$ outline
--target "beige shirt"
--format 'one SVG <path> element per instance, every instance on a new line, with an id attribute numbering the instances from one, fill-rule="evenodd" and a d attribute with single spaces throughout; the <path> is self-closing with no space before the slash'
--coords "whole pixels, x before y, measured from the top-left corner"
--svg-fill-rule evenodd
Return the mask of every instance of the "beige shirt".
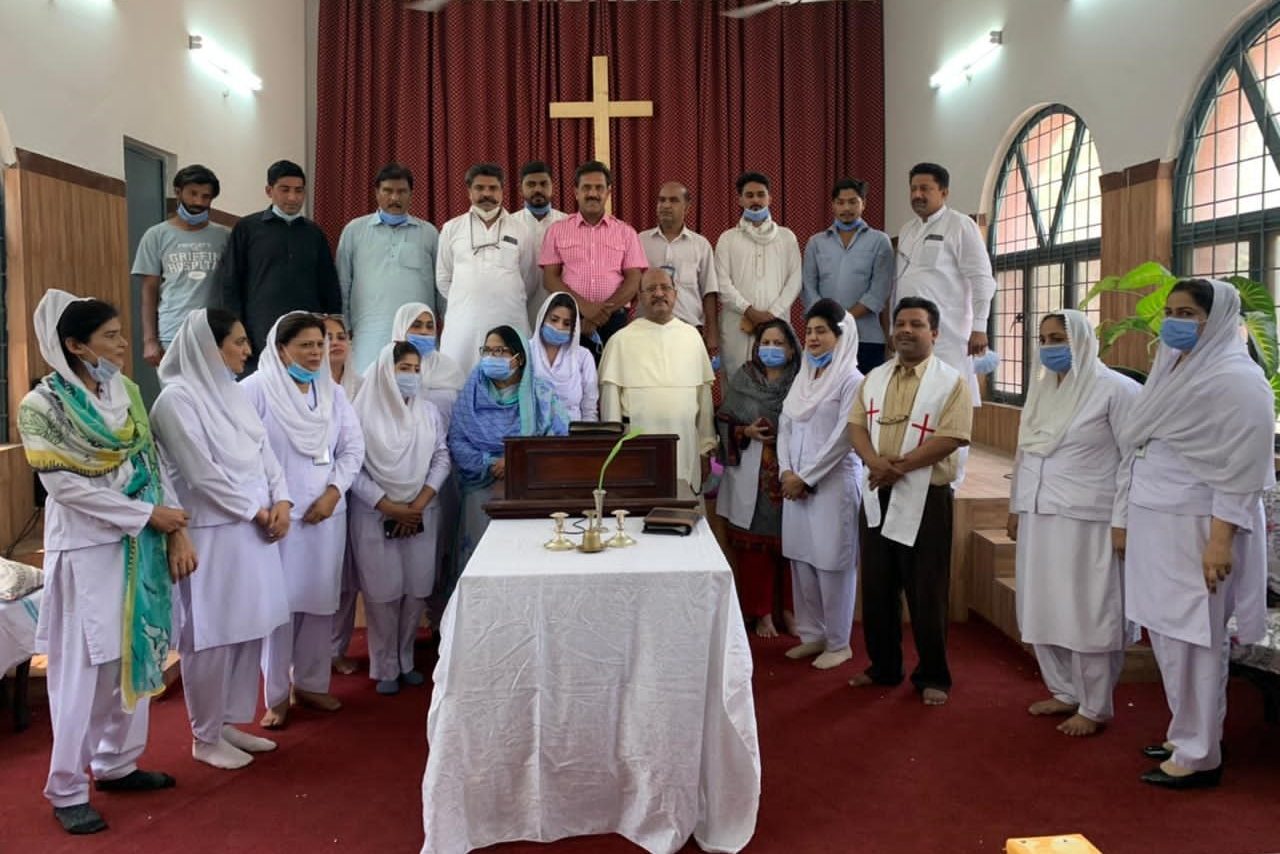
<path id="1" fill-rule="evenodd" d="M 685 227 L 675 240 L 668 240 L 656 226 L 639 234 L 650 267 L 670 266 L 676 270 L 677 299 L 674 313 L 677 318 L 697 327 L 704 325 L 703 298 L 710 293 L 719 293 L 713 248 L 707 239 Z"/>
<path id="2" fill-rule="evenodd" d="M 880 425 L 877 453 L 887 458 L 898 457 L 909 425 L 911 413 L 923 374 L 929 363 L 927 359 L 912 368 L 897 364 L 887 385 L 883 409 L 878 417 Z M 932 436 L 959 439 L 965 446 L 970 442 L 972 423 L 972 405 L 967 378 L 961 375 L 939 413 L 936 431 Z M 930 481 L 931 485 L 945 485 L 953 482 L 957 476 L 958 454 L 953 453 L 933 465 Z M 848 419 L 850 424 L 867 425 L 867 411 L 860 388 Z"/>

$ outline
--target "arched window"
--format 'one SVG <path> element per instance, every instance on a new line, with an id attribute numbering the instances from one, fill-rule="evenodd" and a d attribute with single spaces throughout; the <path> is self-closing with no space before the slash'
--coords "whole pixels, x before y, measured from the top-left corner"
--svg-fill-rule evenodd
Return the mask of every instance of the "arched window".
<path id="1" fill-rule="evenodd" d="M 1063 105 L 1054 105 L 1037 112 L 1023 126 L 1005 154 L 995 187 L 992 221 L 988 239 L 998 290 L 992 314 L 992 344 L 1002 359 L 991 386 L 993 398 L 1019 404 L 1025 397 L 1033 335 L 1038 335 L 1037 318 L 1051 311 L 1075 307 L 1100 276 L 1101 201 L 1099 160 L 1090 132 L 1078 115 Z M 1089 306 L 1090 315 L 1097 315 L 1097 301 Z"/>
<path id="2" fill-rule="evenodd" d="M 1174 269 L 1183 275 L 1240 275 L 1265 283 L 1276 294 L 1276 268 L 1280 260 L 1280 116 L 1280 3 L 1272 3 L 1238 32 L 1201 88 L 1189 118 L 1175 173 Z"/>

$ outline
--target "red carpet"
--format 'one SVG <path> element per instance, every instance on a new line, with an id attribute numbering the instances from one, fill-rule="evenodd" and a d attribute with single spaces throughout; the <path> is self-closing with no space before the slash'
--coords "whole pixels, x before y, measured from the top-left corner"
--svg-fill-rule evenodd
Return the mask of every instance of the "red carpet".
<path id="1" fill-rule="evenodd" d="M 1250 685 L 1232 682 L 1226 740 L 1231 758 L 1221 788 L 1207 792 L 1166 792 L 1141 784 L 1136 777 L 1149 766 L 1138 748 L 1162 737 L 1167 715 L 1159 685 L 1120 685 L 1116 721 L 1101 737 L 1076 741 L 1056 733 L 1053 722 L 1028 716 L 1024 706 L 1042 695 L 1033 661 L 992 628 L 977 622 L 953 626 L 951 650 L 957 689 L 947 707 L 926 710 L 907 687 L 888 692 L 844 687 L 855 666 L 824 673 L 783 658 L 786 641 L 757 642 L 755 684 L 764 778 L 757 834 L 747 851 L 793 854 L 840 852 L 909 853 L 1000 852 L 1007 836 L 1081 832 L 1106 854 L 1258 854 L 1280 851 L 1280 728 L 1263 724 L 1260 697 Z M 46 709 L 38 708 L 32 730 L 16 736 L 0 717 L 0 852 L 311 852 L 415 852 L 421 843 L 420 782 L 425 760 L 426 689 L 407 689 L 395 698 L 378 697 L 366 676 L 335 677 L 335 692 L 347 706 L 334 716 L 300 710 L 280 737 L 281 749 L 240 772 L 218 771 L 191 761 L 185 708 L 177 694 L 153 706 L 151 741 L 143 765 L 175 774 L 178 789 L 145 795 L 93 794 L 112 829 L 95 837 L 71 838 L 58 829 L 42 796 L 50 736 Z M 512 844 L 489 850 L 506 854 L 559 851 L 604 854 L 639 851 L 618 836 L 572 840 L 552 845 Z"/>

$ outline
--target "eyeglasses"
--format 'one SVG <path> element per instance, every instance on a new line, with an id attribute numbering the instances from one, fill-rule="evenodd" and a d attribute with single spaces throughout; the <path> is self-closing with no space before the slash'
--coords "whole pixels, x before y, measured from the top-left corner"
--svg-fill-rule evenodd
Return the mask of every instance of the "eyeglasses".
<path id="1" fill-rule="evenodd" d="M 480 347 L 479 352 L 482 357 L 489 356 L 506 357 L 510 357 L 515 354 L 510 348 L 504 347 Z"/>

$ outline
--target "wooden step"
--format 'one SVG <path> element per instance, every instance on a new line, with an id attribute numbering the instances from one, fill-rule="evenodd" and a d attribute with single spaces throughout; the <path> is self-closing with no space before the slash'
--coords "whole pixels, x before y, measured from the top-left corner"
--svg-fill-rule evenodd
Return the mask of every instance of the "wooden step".
<path id="1" fill-rule="evenodd" d="M 30 671 L 30 696 L 33 701 L 38 699 L 43 700 L 47 698 L 46 682 L 48 663 L 46 655 L 37 654 L 32 657 Z M 180 656 L 176 650 L 171 649 L 167 657 L 164 672 L 164 683 L 166 687 L 166 692 L 180 679 Z M 162 699 L 167 695 L 163 694 L 156 699 Z"/>
<path id="2" fill-rule="evenodd" d="M 981 529 L 971 532 L 968 544 L 969 556 L 967 562 L 969 576 L 964 586 L 966 596 L 965 609 L 971 609 L 989 622 L 996 624 L 996 598 L 995 582 L 1000 577 L 1014 577 L 1014 544 L 1003 531 L 995 529 Z"/>
<path id="3" fill-rule="evenodd" d="M 10 559 L 17 562 L 40 568 L 43 564 L 44 547 L 42 533 L 38 532 L 16 543 Z"/>

